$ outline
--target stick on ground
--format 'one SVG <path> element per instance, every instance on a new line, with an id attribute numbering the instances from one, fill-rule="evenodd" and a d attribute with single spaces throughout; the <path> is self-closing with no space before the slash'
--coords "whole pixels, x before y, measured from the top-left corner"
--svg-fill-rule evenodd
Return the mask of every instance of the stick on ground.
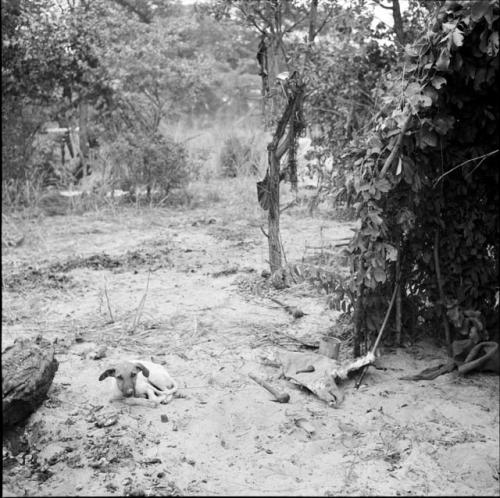
<path id="1" fill-rule="evenodd" d="M 114 317 L 111 310 L 110 302 L 107 290 L 107 282 L 105 278 L 104 281 L 104 292 L 106 300 L 107 306 L 111 321 L 113 323 L 115 322 Z"/>
<path id="2" fill-rule="evenodd" d="M 134 319 L 131 330 L 131 332 L 135 332 L 137 326 L 143 309 L 148 291 L 149 285 L 150 276 L 151 272 L 149 270 L 147 281 L 146 288 L 138 307 Z"/>
<path id="3" fill-rule="evenodd" d="M 396 283 L 391 299 L 390 303 L 385 316 L 374 345 L 372 349 L 372 352 L 374 355 L 381 339 L 389 318 L 392 309 L 395 301 L 395 299 L 399 289 L 399 283 Z M 358 389 L 368 369 L 369 365 L 366 365 L 363 369 L 358 379 L 355 384 L 355 388 Z"/>
<path id="4" fill-rule="evenodd" d="M 250 373 L 248 376 L 258 384 L 263 387 L 267 390 L 274 396 L 275 400 L 281 403 L 289 403 L 290 397 L 288 393 L 280 391 L 274 388 L 268 383 L 262 379 Z"/>

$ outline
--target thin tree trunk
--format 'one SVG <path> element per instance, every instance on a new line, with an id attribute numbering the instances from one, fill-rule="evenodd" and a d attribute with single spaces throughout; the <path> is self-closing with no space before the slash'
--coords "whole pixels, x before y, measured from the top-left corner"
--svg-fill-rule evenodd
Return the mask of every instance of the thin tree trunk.
<path id="1" fill-rule="evenodd" d="M 275 150 L 269 149 L 269 193 L 270 199 L 268 215 L 268 230 L 269 260 L 271 273 L 273 273 L 281 268 L 282 256 L 280 238 L 280 211 L 279 206 L 280 184 L 280 163 Z"/>
<path id="2" fill-rule="evenodd" d="M 392 0 L 392 9 L 394 24 L 394 29 L 398 40 L 401 45 L 405 45 L 405 36 L 402 19 L 400 7 L 399 0 Z"/>
<path id="3" fill-rule="evenodd" d="M 362 336 L 364 333 L 362 305 L 363 305 L 363 284 L 359 284 L 357 290 L 357 296 L 356 301 L 354 306 L 353 321 L 354 328 L 353 347 L 353 355 L 355 358 L 361 356 L 361 344 Z"/>
<path id="4" fill-rule="evenodd" d="M 64 168 L 65 164 L 65 141 L 64 136 L 60 144 L 61 160 L 61 164 Z"/>
<path id="5" fill-rule="evenodd" d="M 276 78 L 280 71 L 278 57 L 279 47 L 279 43 L 275 35 L 268 38 L 266 55 L 267 75 L 262 78 L 263 82 L 263 87 L 262 91 L 266 92 L 263 98 L 263 105 L 265 124 L 266 129 L 272 128 L 276 114 L 280 108 L 281 96 L 276 90 L 275 86 Z"/>
<path id="6" fill-rule="evenodd" d="M 289 126 L 288 137 L 284 127 L 280 130 L 280 123 L 278 123 L 275 139 L 268 146 L 269 180 L 267 185 L 269 192 L 268 237 L 270 270 L 272 274 L 281 268 L 282 252 L 279 229 L 280 213 L 279 203 L 280 199 L 280 161 L 284 152 L 278 152 L 280 139 L 285 136 L 285 144 L 288 140 L 288 147 L 294 147 L 295 139 L 293 126 L 294 118 L 293 113 L 297 112 L 295 105 L 291 116 L 283 121 L 287 112 L 286 108 L 281 119 L 284 126 Z M 281 12 L 276 9 L 275 16 L 276 26 L 274 36 L 268 48 L 269 81 L 274 83 L 279 72 L 278 53 L 281 43 Z M 308 38 L 309 49 L 304 58 L 302 72 L 304 72 L 312 44 L 316 35 L 317 12 L 318 0 L 312 0 L 311 5 Z M 271 114 L 273 117 L 282 99 L 280 94 L 274 94 L 271 99 L 272 105 Z M 299 99 L 296 101 L 301 111 L 303 98 L 303 87 Z"/>
<path id="7" fill-rule="evenodd" d="M 82 165 L 82 179 L 85 178 L 88 172 L 89 158 L 88 131 L 88 104 L 85 98 L 80 101 L 79 112 L 79 134 L 80 150 Z"/>
<path id="8" fill-rule="evenodd" d="M 308 41 L 309 47 L 310 49 L 311 45 L 314 41 L 314 39 L 316 35 L 317 13 L 318 4 L 318 0 L 312 0 L 311 3 L 309 28 L 308 33 Z"/>
<path id="9" fill-rule="evenodd" d="M 401 344 L 402 322 L 402 297 L 401 274 L 401 247 L 398 247 L 398 253 L 396 263 L 396 280 L 397 288 L 396 299 L 395 306 L 396 304 L 395 312 L 396 314 L 395 319 L 396 339 L 396 343 L 399 347 Z"/>
<path id="10" fill-rule="evenodd" d="M 355 108 L 354 101 L 353 99 L 350 104 L 350 108 L 347 121 L 346 128 L 346 138 L 347 140 L 351 140 L 354 126 L 353 125 Z"/>
<path id="11" fill-rule="evenodd" d="M 268 183 L 269 197 L 268 226 L 268 237 L 269 257 L 270 271 L 273 273 L 281 268 L 282 256 L 280 238 L 280 210 L 279 206 L 280 196 L 280 158 L 274 145 L 269 144 L 268 149 L 269 179 Z M 271 86 L 276 81 L 276 77 L 279 71 L 278 56 L 279 43 L 274 38 L 269 45 L 268 50 L 268 65 L 269 72 L 268 77 Z M 271 120 L 274 117 L 280 102 L 280 95 L 275 94 L 269 99 L 271 106 L 268 115 Z M 275 91 L 273 87 L 270 91 Z"/>
<path id="12" fill-rule="evenodd" d="M 445 299 L 439 260 L 439 229 L 436 229 L 434 241 L 434 259 L 436 276 L 438 288 L 440 304 L 439 307 L 445 333 L 446 344 L 448 356 L 452 358 L 451 338 L 449 325 L 445 310 Z"/>

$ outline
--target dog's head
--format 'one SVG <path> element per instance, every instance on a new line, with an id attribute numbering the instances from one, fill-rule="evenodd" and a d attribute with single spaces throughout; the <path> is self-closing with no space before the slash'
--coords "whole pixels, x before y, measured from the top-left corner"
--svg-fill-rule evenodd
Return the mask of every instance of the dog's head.
<path id="1" fill-rule="evenodd" d="M 135 387 L 138 373 L 142 373 L 145 377 L 149 377 L 149 371 L 141 362 L 130 362 L 126 361 L 119 364 L 104 371 L 99 377 L 99 381 L 101 381 L 108 377 L 114 377 L 116 380 L 117 386 L 124 396 L 129 397 L 136 395 Z"/>

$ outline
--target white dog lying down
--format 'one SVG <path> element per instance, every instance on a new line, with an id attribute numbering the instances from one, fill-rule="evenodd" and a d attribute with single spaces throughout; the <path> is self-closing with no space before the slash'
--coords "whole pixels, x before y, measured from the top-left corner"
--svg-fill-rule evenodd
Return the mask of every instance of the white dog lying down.
<path id="1" fill-rule="evenodd" d="M 118 388 L 125 397 L 146 397 L 150 400 L 165 404 L 171 400 L 178 387 L 177 383 L 171 378 L 167 371 L 163 366 L 150 361 L 138 360 L 130 360 L 121 362 L 115 366 L 104 371 L 99 378 L 99 382 L 108 377 L 114 377 Z"/>

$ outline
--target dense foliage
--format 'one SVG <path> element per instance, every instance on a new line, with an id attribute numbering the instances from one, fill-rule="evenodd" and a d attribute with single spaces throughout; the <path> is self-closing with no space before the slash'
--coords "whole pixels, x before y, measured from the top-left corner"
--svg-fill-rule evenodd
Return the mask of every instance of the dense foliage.
<path id="1" fill-rule="evenodd" d="M 103 0 L 71 2 L 54 2 L 47 0 L 2 0 L 2 95 L 4 104 L 2 108 L 2 168 L 4 180 L 33 181 L 39 174 L 62 170 L 53 164 L 69 141 L 61 132 L 45 137 L 44 146 L 47 150 L 43 160 L 35 150 L 40 145 L 39 134 L 47 126 L 80 130 L 79 140 L 69 145 L 78 152 L 84 145 L 93 150 L 91 170 L 106 170 L 108 177 L 99 181 L 111 182 L 110 187 L 135 179 L 138 184 L 151 178 L 150 161 L 140 160 L 134 165 L 117 161 L 119 157 L 150 157 L 155 146 L 173 148 L 172 159 L 178 156 L 183 144 L 174 145 L 169 133 L 174 124 L 183 120 L 192 126 L 199 126 L 217 116 L 248 112 L 250 88 L 258 86 L 257 66 L 253 50 L 255 43 L 253 35 L 230 21 L 220 23 L 189 6 L 173 1 L 124 2 Z M 186 168 L 183 174 L 164 163 L 161 184 L 177 186 L 188 179 L 187 161 L 181 160 L 178 166 Z M 159 141 L 159 135 L 163 135 L 168 146 Z M 165 183 L 169 170 L 173 179 Z M 125 147 L 120 154 L 116 150 L 118 145 Z M 146 187 L 149 191 L 154 186 L 149 182 Z M 74 161 L 65 167 L 75 167 Z"/>
<path id="2" fill-rule="evenodd" d="M 306 102 L 309 121 L 314 131 L 311 149 L 308 154 L 308 166 L 310 174 L 320 177 L 320 191 L 329 193 L 340 183 L 332 174 L 337 175 L 342 164 L 346 146 L 356 134 L 365 132 L 371 124 L 373 116 L 384 106 L 383 98 L 388 93 L 388 83 L 383 76 L 398 66 L 395 47 L 392 43 L 384 46 L 380 41 L 388 36 L 381 25 L 373 26 L 373 13 L 365 10 L 358 4 L 351 9 L 342 11 L 337 14 L 335 23 L 316 41 L 309 67 L 309 90 Z"/>
<path id="3" fill-rule="evenodd" d="M 437 318 L 449 302 L 457 300 L 464 309 L 479 310 L 487 319 L 493 315 L 495 294 L 498 290 L 499 249 L 498 189 L 499 185 L 498 156 L 499 151 L 498 64 L 498 3 L 490 2 L 446 2 L 440 9 L 433 25 L 413 46 L 407 48 L 406 78 L 403 82 L 401 97 L 391 100 L 392 110 L 379 118 L 370 136 L 363 136 L 364 148 L 359 142 L 351 144 L 352 161 L 345 165 L 345 177 L 349 178 L 346 192 L 360 219 L 360 226 L 349 248 L 353 269 L 351 290 L 357 301 L 356 318 L 359 332 L 375 332 L 380 325 L 396 281 L 400 282 L 403 295 L 403 317 L 419 316 L 434 330 L 438 330 Z"/>
<path id="4" fill-rule="evenodd" d="M 60 12 L 55 9 L 53 3 L 45 0 L 31 1 L 10 1 L 2 2 L 2 95 L 2 170 L 4 178 L 28 178 L 39 165 L 33 163 L 35 135 L 46 122 L 59 121 L 63 126 L 76 117 L 76 108 L 83 97 L 93 103 L 97 103 L 110 94 L 109 80 L 104 69 L 99 63 L 97 53 L 103 42 L 91 21 L 100 15 L 98 4 Z"/>

